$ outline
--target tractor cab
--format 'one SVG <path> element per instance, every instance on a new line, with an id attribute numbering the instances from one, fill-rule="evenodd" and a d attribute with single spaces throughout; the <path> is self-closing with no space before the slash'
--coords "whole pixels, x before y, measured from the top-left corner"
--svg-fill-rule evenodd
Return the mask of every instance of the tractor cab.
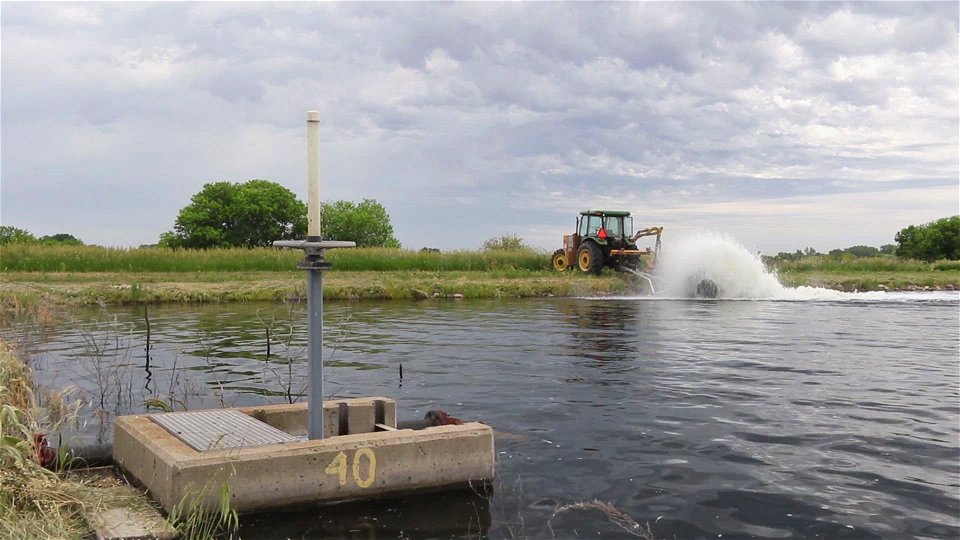
<path id="1" fill-rule="evenodd" d="M 652 227 L 633 233 L 633 219 L 628 211 L 596 210 L 583 210 L 577 218 L 576 233 L 564 236 L 564 247 L 553 254 L 552 265 L 557 271 L 563 271 L 574 264 L 585 273 L 600 273 L 605 265 L 619 270 L 625 268 L 636 270 L 641 268 L 643 255 L 651 255 L 650 260 L 659 250 L 662 227 Z M 642 250 L 637 247 L 636 240 L 641 237 L 653 235 L 657 237 L 655 250 L 650 248 Z M 647 266 L 652 266 L 651 260 Z"/>
<path id="2" fill-rule="evenodd" d="M 622 243 L 632 235 L 633 221 L 630 212 L 593 210 L 582 211 L 577 220 L 577 231 L 581 239 L 591 238 L 601 243 L 612 242 Z"/>

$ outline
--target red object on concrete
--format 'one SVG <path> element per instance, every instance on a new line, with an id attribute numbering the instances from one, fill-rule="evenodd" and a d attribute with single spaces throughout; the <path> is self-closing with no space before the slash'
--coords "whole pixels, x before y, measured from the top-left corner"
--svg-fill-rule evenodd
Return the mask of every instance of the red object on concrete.
<path id="1" fill-rule="evenodd" d="M 434 422 L 434 425 L 460 425 L 465 424 L 463 420 L 450 416 L 445 412 L 441 410 L 432 410 L 427 412 L 426 419 Z"/>

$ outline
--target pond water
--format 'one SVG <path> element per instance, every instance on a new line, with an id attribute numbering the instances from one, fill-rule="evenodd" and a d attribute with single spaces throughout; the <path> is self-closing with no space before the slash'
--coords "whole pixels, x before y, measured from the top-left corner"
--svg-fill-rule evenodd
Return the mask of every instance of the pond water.
<path id="1" fill-rule="evenodd" d="M 397 399 L 400 419 L 420 418 L 428 409 L 442 409 L 459 418 L 482 420 L 496 429 L 497 479 L 491 496 L 455 493 L 394 499 L 366 505 L 316 508 L 243 517 L 244 538 L 536 537 L 626 537 L 633 520 L 658 538 L 957 538 L 960 534 L 960 399 L 958 293 L 890 293 L 852 294 L 790 290 L 789 300 L 697 300 L 638 298 L 329 303 L 325 304 L 325 393 L 332 397 L 383 395 Z M 190 409 L 301 401 L 305 386 L 306 324 L 303 304 L 240 304 L 101 308 L 71 311 L 54 330 L 14 325 L 3 330 L 4 337 L 28 343 L 38 382 L 51 387 L 77 385 L 89 403 L 80 440 L 109 440 L 114 415 L 143 410 L 143 400 L 153 397 Z M 554 515 L 557 507 L 583 501 L 606 503 L 613 519 L 597 509 L 571 509 Z"/>

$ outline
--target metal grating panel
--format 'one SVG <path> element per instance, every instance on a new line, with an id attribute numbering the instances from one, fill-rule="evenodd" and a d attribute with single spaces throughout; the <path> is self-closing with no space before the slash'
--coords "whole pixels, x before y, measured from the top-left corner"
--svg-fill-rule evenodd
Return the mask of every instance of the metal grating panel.
<path id="1" fill-rule="evenodd" d="M 298 438 L 235 410 L 207 410 L 209 411 L 180 412 L 151 415 L 151 419 L 197 451 L 217 450 L 229 448 L 237 448 L 298 441 Z"/>

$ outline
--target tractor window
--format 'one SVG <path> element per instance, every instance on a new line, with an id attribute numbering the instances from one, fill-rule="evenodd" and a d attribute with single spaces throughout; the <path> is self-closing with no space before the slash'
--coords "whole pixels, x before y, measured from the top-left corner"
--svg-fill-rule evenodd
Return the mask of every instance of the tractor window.
<path id="1" fill-rule="evenodd" d="M 605 227 L 608 235 L 612 237 L 620 237 L 622 234 L 622 226 L 623 218 L 616 217 L 606 218 L 606 223 Z"/>
<path id="2" fill-rule="evenodd" d="M 624 220 L 624 236 L 628 237 L 632 237 L 633 233 L 633 217 L 625 217 Z"/>
<path id="3" fill-rule="evenodd" d="M 585 216 L 581 221 L 581 227 L 580 232 L 581 236 L 588 236 L 595 237 L 602 225 L 602 218 L 598 216 Z"/>

